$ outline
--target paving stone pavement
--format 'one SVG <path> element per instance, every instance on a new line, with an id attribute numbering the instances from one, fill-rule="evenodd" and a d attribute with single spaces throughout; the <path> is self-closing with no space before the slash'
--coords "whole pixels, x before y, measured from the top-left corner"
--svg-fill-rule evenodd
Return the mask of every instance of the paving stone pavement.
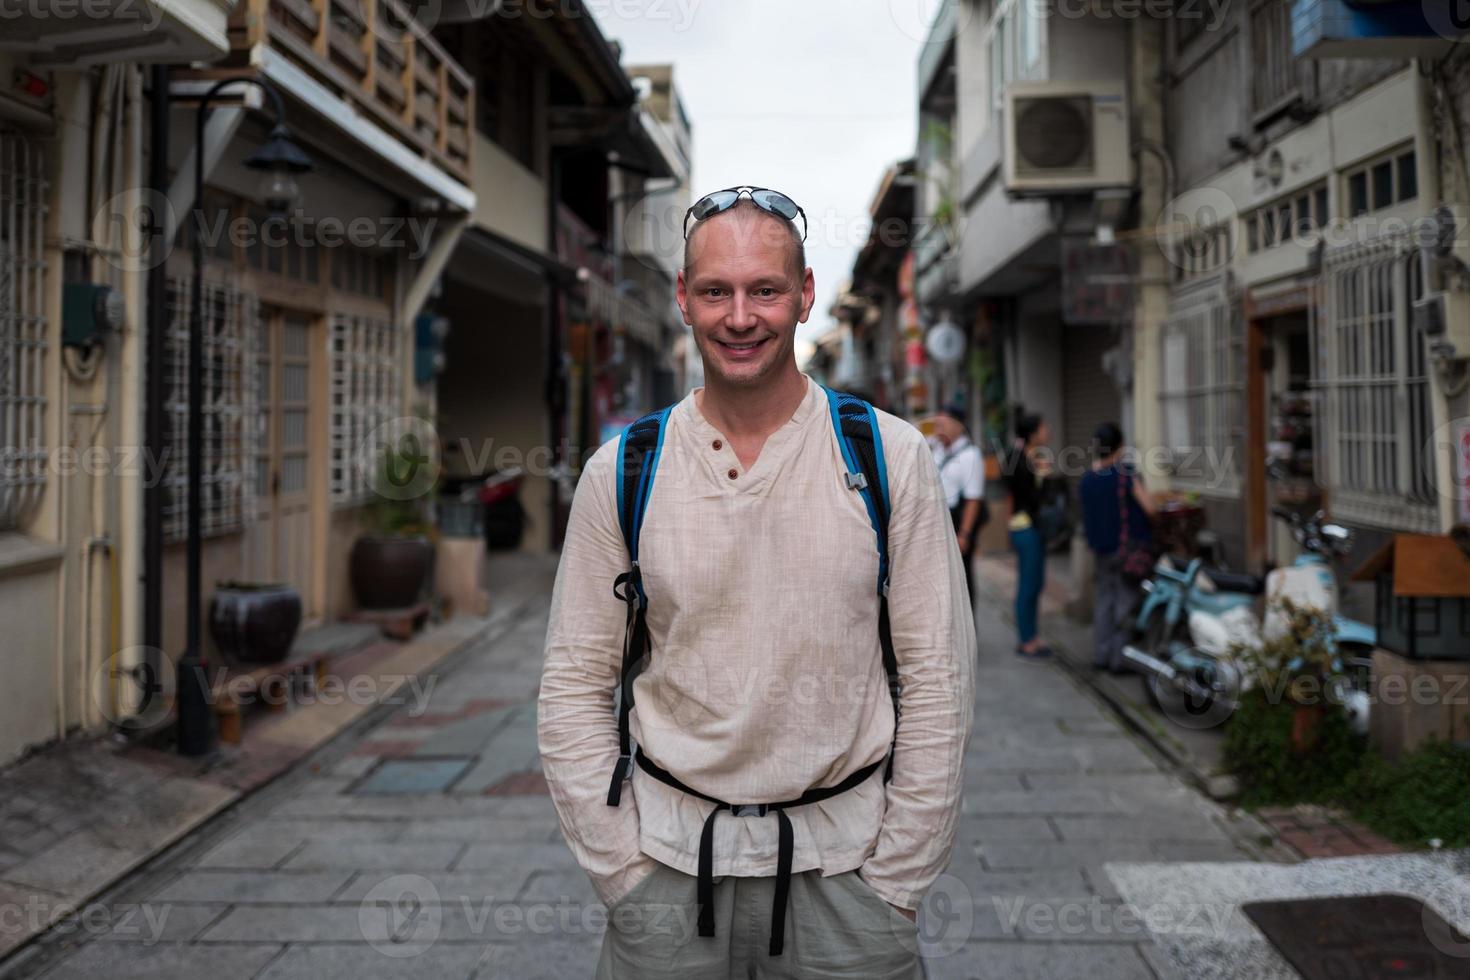
<path id="1" fill-rule="evenodd" d="M 507 628 L 438 671 L 427 703 L 381 712 L 114 889 L 92 917 L 68 923 L 0 971 L 3 977 L 273 980 L 425 976 L 441 980 L 589 977 L 607 916 L 562 840 L 536 757 L 534 707 L 549 594 Z M 1104 872 L 1104 863 L 1242 860 L 1235 829 L 1221 810 L 1159 767 L 1154 758 L 1059 667 L 1016 660 L 1011 634 L 992 610 L 981 607 L 976 729 L 968 750 L 964 815 L 952 865 L 931 894 L 919 921 L 929 978 L 1157 979 L 1177 975 Z"/>

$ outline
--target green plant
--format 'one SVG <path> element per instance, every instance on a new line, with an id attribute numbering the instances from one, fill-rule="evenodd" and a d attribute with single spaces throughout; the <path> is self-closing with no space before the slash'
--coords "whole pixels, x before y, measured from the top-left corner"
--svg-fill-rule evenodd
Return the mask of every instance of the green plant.
<path id="1" fill-rule="evenodd" d="M 1447 742 L 1438 740 L 1425 743 L 1405 754 L 1396 766 L 1375 755 L 1367 756 L 1363 766 L 1347 779 L 1340 795 L 1341 803 L 1358 819 L 1382 835 L 1396 841 L 1422 846 L 1431 839 L 1438 839 L 1447 847 L 1470 846 L 1470 751 Z"/>
<path id="2" fill-rule="evenodd" d="M 1442 741 L 1424 743 L 1392 765 L 1367 749 L 1366 740 L 1354 733 L 1342 708 L 1327 694 L 1341 677 L 1339 659 L 1327 641 L 1331 625 L 1322 611 L 1279 600 L 1286 627 L 1282 633 L 1256 647 L 1238 646 L 1234 651 L 1258 682 L 1241 699 L 1226 728 L 1223 750 L 1224 767 L 1238 778 L 1242 803 L 1251 806 L 1315 803 L 1339 806 L 1376 832 L 1399 843 L 1420 846 L 1434 838 L 1451 847 L 1470 845 L 1470 751 Z M 1304 712 L 1314 716 L 1309 744 L 1303 746 L 1300 736 Z"/>
<path id="3" fill-rule="evenodd" d="M 385 492 L 387 488 L 394 488 L 406 485 L 403 475 L 422 464 L 422 460 L 411 453 L 409 448 L 399 441 L 390 447 L 384 446 L 381 451 L 372 485 L 375 491 L 370 502 L 365 509 L 364 522 L 368 530 L 379 535 L 407 535 L 427 533 L 430 528 L 425 495 Z"/>
<path id="4" fill-rule="evenodd" d="M 1316 738 L 1310 752 L 1299 756 L 1292 751 L 1292 734 L 1296 705 L 1270 696 L 1262 686 L 1244 693 L 1224 732 L 1223 759 L 1225 768 L 1239 779 L 1242 803 L 1253 806 L 1304 803 L 1329 803 L 1339 798 L 1348 779 L 1361 767 L 1366 749 L 1365 741 L 1353 732 L 1344 712 L 1337 705 L 1327 705 L 1317 725 Z"/>
<path id="5" fill-rule="evenodd" d="M 1318 607 L 1299 605 L 1286 596 L 1277 596 L 1272 601 L 1284 628 L 1257 644 L 1235 644 L 1231 653 L 1271 700 L 1306 706 L 1325 704 L 1328 693 L 1342 676 L 1342 665 L 1331 643 L 1334 628 L 1329 615 Z"/>

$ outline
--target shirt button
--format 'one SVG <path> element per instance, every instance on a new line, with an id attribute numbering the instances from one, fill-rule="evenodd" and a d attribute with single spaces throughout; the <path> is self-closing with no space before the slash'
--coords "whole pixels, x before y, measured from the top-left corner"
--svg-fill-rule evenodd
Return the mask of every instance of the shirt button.
<path id="1" fill-rule="evenodd" d="M 719 439 L 715 439 L 712 443 L 712 448 L 717 451 L 723 448 L 723 442 Z"/>
<path id="2" fill-rule="evenodd" d="M 738 476 L 738 472 L 735 468 L 730 468 L 727 473 L 728 478 L 732 480 L 736 479 Z"/>

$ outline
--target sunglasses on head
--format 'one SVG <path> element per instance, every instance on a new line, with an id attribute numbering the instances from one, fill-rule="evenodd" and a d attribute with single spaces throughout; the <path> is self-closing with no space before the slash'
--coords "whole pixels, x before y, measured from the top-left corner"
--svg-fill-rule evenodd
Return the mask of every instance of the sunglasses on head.
<path id="1" fill-rule="evenodd" d="M 790 198 L 781 192 L 766 188 L 746 186 L 739 186 L 712 192 L 699 199 L 686 212 L 684 223 L 684 236 L 687 241 L 690 230 L 692 217 L 693 224 L 729 209 L 743 196 L 748 196 L 755 205 L 765 211 L 794 223 L 797 216 L 801 218 L 803 243 L 807 236 L 807 220 L 803 209 Z"/>

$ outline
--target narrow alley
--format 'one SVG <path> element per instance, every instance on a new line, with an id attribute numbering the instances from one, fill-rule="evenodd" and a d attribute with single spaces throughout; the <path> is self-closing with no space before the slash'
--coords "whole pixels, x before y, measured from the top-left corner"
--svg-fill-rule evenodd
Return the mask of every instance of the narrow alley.
<path id="1" fill-rule="evenodd" d="M 437 669 L 425 709 L 407 705 L 368 718 L 279 780 L 166 852 L 105 896 L 107 930 L 55 930 L 14 962 L 5 977 L 56 980 L 210 977 L 217 980 L 351 977 L 554 978 L 589 976 L 607 916 L 563 843 L 536 759 L 535 701 L 552 567 L 543 562 L 521 582 L 528 598 L 498 631 Z M 969 750 L 962 831 L 950 868 L 931 892 L 919 922 L 928 975 L 934 978 L 1144 978 L 1181 976 L 1150 935 L 1150 928 L 1197 928 L 1179 909 L 1135 909 L 1118 893 L 1111 868 L 1250 860 L 1249 838 L 1261 832 L 1253 820 L 1235 820 L 1169 772 L 1060 666 L 1025 662 L 1010 655 L 1010 627 L 992 605 L 982 603 L 976 726 Z"/>

